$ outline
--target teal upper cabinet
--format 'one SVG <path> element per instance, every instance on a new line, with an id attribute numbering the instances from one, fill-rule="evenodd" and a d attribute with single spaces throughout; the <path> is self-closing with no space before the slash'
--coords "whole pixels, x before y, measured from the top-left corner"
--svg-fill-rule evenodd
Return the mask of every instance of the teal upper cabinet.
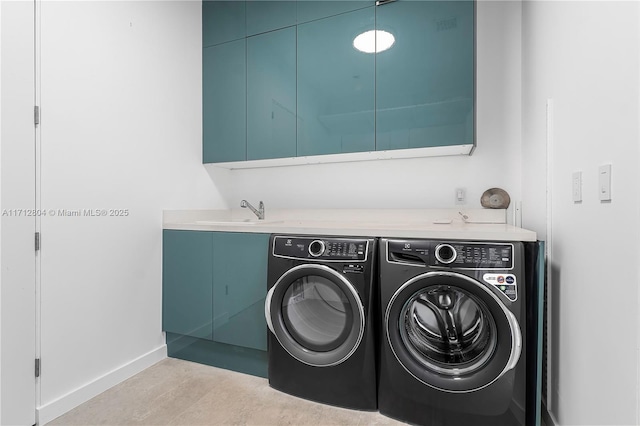
<path id="1" fill-rule="evenodd" d="M 203 163 L 224 162 L 246 160 L 246 39 L 238 40 L 203 48 Z"/>
<path id="2" fill-rule="evenodd" d="M 211 261 L 213 257 L 213 249 L 211 233 L 194 231 L 163 230 L 163 330 L 170 332 L 199 338 L 212 339 L 212 297 L 213 293 Z"/>
<path id="3" fill-rule="evenodd" d="M 377 28 L 395 36 L 395 43 L 387 50 L 377 53 L 376 62 L 376 125 L 378 150 L 427 147 L 449 145 L 474 144 L 474 1 L 398 1 L 377 7 Z"/>
<path id="4" fill-rule="evenodd" d="M 297 0 L 297 23 L 299 24 L 333 16 L 371 6 L 376 2 L 368 0 L 349 1 L 321 0 Z"/>
<path id="5" fill-rule="evenodd" d="M 246 6 L 246 21 L 247 35 L 250 36 L 296 25 L 296 1 L 281 1 L 258 0 L 256 1 L 247 1 Z"/>
<path id="6" fill-rule="evenodd" d="M 374 1 L 302 0 L 292 1 L 203 1 L 203 163 L 226 163 L 224 167 L 236 168 L 316 162 L 470 153 L 475 144 L 475 0 L 396 0 L 376 6 Z M 374 34 L 371 48 L 361 48 L 355 40 L 369 33 Z M 394 40 L 384 51 L 381 31 Z M 270 160 L 247 164 L 247 160 Z M 399 153 L 398 149 L 413 149 Z"/>
<path id="7" fill-rule="evenodd" d="M 247 160 L 274 158 L 296 157 L 296 27 L 287 28 L 250 37 L 247 40 Z"/>
<path id="8" fill-rule="evenodd" d="M 202 21 L 203 47 L 206 47 L 244 38 L 247 34 L 246 29 L 246 5 L 245 1 L 228 1 L 206 0 L 202 2 Z"/>
<path id="9" fill-rule="evenodd" d="M 370 151 L 375 150 L 375 56 L 357 51 L 352 44 L 355 36 L 361 32 L 374 29 L 375 25 L 375 7 L 371 6 L 366 8 L 298 25 L 297 62 L 297 97 L 298 125 L 297 134 L 298 156 Z M 320 2 L 321 5 L 333 2 Z"/>

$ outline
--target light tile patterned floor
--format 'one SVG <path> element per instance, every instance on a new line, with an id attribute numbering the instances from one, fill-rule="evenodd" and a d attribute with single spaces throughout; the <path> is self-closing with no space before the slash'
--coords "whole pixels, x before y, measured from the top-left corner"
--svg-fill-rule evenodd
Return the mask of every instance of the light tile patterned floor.
<path id="1" fill-rule="evenodd" d="M 181 360 L 168 358 L 103 393 L 53 421 L 49 425 L 270 425 L 399 425 L 403 424 L 374 412 L 355 411 L 311 402 L 276 391 L 268 386 L 267 380 L 252 376 Z"/>

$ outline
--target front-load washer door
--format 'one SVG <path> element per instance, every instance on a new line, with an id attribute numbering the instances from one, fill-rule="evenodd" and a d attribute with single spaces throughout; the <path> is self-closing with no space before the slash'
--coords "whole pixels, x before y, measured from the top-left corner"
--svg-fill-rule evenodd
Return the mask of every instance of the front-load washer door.
<path id="1" fill-rule="evenodd" d="M 265 315 L 269 329 L 276 337 L 281 346 L 294 358 L 306 364 L 320 367 L 333 366 L 341 363 L 350 357 L 358 347 L 364 334 L 365 320 L 364 307 L 356 290 L 346 278 L 331 268 L 324 265 L 307 264 L 297 266 L 284 273 L 269 291 L 265 303 Z"/>
<path id="2" fill-rule="evenodd" d="M 500 299 L 482 284 L 468 276 L 449 272 L 428 272 L 405 282 L 392 296 L 385 313 L 385 336 L 396 358 L 406 371 L 422 383 L 437 389 L 449 392 L 469 392 L 486 387 L 515 367 L 521 352 L 522 341 L 520 329 L 517 320 Z"/>

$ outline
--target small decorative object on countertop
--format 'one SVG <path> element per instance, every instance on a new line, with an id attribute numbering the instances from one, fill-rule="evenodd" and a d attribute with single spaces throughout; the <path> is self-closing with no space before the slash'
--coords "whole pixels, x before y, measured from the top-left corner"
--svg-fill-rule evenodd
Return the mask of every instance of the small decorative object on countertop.
<path id="1" fill-rule="evenodd" d="M 504 190 L 500 188 L 490 188 L 483 193 L 481 197 L 481 205 L 486 208 L 497 209 L 506 209 L 510 204 L 510 197 L 508 193 Z"/>

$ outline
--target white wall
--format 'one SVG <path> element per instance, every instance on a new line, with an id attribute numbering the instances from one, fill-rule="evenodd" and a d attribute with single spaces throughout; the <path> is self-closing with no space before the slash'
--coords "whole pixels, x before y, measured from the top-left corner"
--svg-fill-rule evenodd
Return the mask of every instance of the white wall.
<path id="1" fill-rule="evenodd" d="M 521 2 L 483 1 L 477 4 L 477 148 L 472 156 L 445 157 L 405 160 L 389 160 L 354 163 L 297 166 L 231 171 L 229 184 L 224 193 L 227 204 L 237 206 L 244 197 L 251 202 L 264 200 L 267 211 L 270 207 L 287 208 L 437 208 L 454 207 L 454 192 L 457 187 L 467 187 L 468 207 L 480 208 L 480 197 L 485 190 L 497 186 L 507 190 L 514 201 L 520 200 L 521 184 L 520 144 L 521 132 L 520 114 L 521 102 L 520 69 L 521 65 L 520 44 Z"/>
<path id="2" fill-rule="evenodd" d="M 46 2 L 42 2 L 41 33 L 42 176 L 41 205 L 48 209 L 129 208 L 128 218 L 48 217 L 42 221 L 42 421 L 108 385 L 105 375 L 161 347 L 160 316 L 161 209 L 236 206 L 242 198 L 265 201 L 268 207 L 310 208 L 365 207 L 421 208 L 453 206 L 454 187 L 466 187 L 470 207 L 478 207 L 481 192 L 496 185 L 507 190 L 514 201 L 523 200 L 523 225 L 545 235 L 545 102 L 548 97 L 555 101 L 553 212 L 554 319 L 552 413 L 561 424 L 637 423 L 638 277 L 639 239 L 638 163 L 638 5 L 632 2 L 613 5 L 608 2 L 478 2 L 477 149 L 472 156 L 225 171 L 210 168 L 211 180 L 201 166 L 201 77 L 200 6 L 198 2 Z M 613 163 L 614 202 L 602 205 L 594 195 L 598 164 Z M 573 170 L 584 170 L 584 203 L 575 206 L 570 199 L 570 175 Z M 596 252 L 601 264 L 591 261 Z M 625 190 L 636 195 L 625 199 Z M 621 243 L 625 250 L 611 250 Z"/>
<path id="3" fill-rule="evenodd" d="M 638 424 L 638 296 L 640 245 L 639 149 L 640 85 L 639 3 L 633 2 L 587 1 L 525 1 L 523 6 L 523 205 L 533 208 L 524 208 L 523 225 L 545 235 L 546 194 L 544 189 L 546 166 L 550 168 L 551 181 L 549 186 L 551 207 L 549 240 L 551 277 L 550 384 L 547 406 L 558 424 Z M 605 203 L 598 201 L 598 166 L 612 163 L 612 202 Z M 571 177 L 573 171 L 583 171 L 583 202 L 572 202 Z M 546 99 L 553 99 L 550 160 L 545 159 L 547 142 Z"/>
<path id="4" fill-rule="evenodd" d="M 39 94 L 42 108 L 41 143 L 41 204 L 44 209 L 128 209 L 128 217 L 48 217 L 42 219 L 41 308 L 41 349 L 42 365 L 40 423 L 47 421 L 158 359 L 164 353 L 161 329 L 161 234 L 163 209 L 226 208 L 219 191 L 201 165 L 201 4 L 195 1 L 87 2 L 44 1 L 41 5 L 41 77 Z"/>

